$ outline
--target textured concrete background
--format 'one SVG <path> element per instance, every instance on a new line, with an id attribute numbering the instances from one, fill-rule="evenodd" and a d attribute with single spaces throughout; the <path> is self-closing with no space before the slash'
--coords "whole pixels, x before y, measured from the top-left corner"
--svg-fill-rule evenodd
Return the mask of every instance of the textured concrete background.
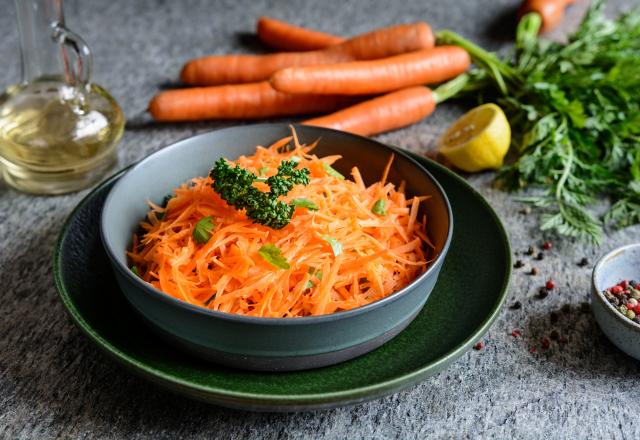
<path id="1" fill-rule="evenodd" d="M 519 299 L 523 306 L 519 311 L 505 308 L 485 338 L 486 350 L 469 352 L 448 370 L 407 391 L 355 407 L 294 415 L 245 413 L 208 406 L 168 394 L 122 370 L 98 352 L 70 322 L 54 290 L 51 269 L 51 251 L 66 214 L 87 192 L 52 198 L 34 197 L 18 193 L 0 184 L 0 438 L 310 438 L 350 438 L 499 437 L 507 438 L 568 437 L 640 438 L 637 404 L 640 364 L 613 347 L 602 335 L 590 311 L 580 311 L 588 298 L 590 267 L 580 268 L 575 263 L 584 255 L 592 261 L 615 246 L 640 240 L 640 227 L 610 233 L 600 249 L 569 241 L 557 242 L 548 257 L 535 264 L 542 273 L 534 277 L 525 273 L 533 262 L 525 257 L 526 268 L 514 271 L 508 305 Z M 255 17 L 266 14 L 341 34 L 353 34 L 392 23 L 426 19 L 436 28 L 451 28 L 493 49 L 505 48 L 511 39 L 517 0 L 413 0 L 398 2 L 377 0 L 285 1 L 180 1 L 152 0 L 82 1 L 68 4 L 68 25 L 87 39 L 95 54 L 95 80 L 112 92 L 122 105 L 129 122 L 120 147 L 120 168 L 177 140 L 216 127 L 213 123 L 159 126 L 151 123 L 144 112 L 148 100 L 161 85 L 175 80 L 181 64 L 189 58 L 208 53 L 256 50 L 255 44 L 237 34 L 252 31 Z M 534 215 L 522 216 L 512 196 L 491 189 L 491 173 L 469 178 L 502 217 L 516 253 L 541 242 Z M 382 136 L 382 140 L 422 153 L 432 150 L 439 134 L 462 109 L 454 105 L 442 105 L 432 117 L 415 126 Z M 18 80 L 17 34 L 12 1 L 0 0 L 0 60 L 0 89 Z M 531 355 L 528 350 L 555 329 L 569 339 L 564 345 L 553 342 L 548 350 Z M 535 291 L 548 278 L 555 278 L 558 287 L 544 300 L 535 299 Z M 635 4 L 638 0 L 618 0 L 611 3 L 611 11 Z M 584 6 L 584 2 L 571 8 L 568 23 L 575 22 Z M 522 331 L 522 338 L 508 336 L 515 327 Z"/>

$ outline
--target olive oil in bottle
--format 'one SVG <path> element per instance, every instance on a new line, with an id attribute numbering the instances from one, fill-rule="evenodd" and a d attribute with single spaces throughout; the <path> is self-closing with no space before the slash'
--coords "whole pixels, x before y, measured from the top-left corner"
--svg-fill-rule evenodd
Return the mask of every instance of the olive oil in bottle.
<path id="1" fill-rule="evenodd" d="M 16 0 L 20 33 L 23 79 L 21 83 L 10 87 L 0 97 L 0 165 L 5 182 L 17 189 L 33 193 L 56 194 L 74 191 L 90 185 L 99 179 L 116 162 L 116 146 L 122 134 L 125 120 L 122 111 L 116 102 L 104 89 L 90 82 L 91 56 L 89 49 L 82 39 L 64 26 L 61 0 Z"/>

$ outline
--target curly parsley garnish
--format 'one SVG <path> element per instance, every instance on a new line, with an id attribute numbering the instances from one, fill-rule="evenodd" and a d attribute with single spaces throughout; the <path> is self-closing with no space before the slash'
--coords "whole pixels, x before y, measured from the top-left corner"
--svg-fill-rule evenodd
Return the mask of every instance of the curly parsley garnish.
<path id="1" fill-rule="evenodd" d="M 296 184 L 309 185 L 309 170 L 305 168 L 301 169 L 295 169 L 299 163 L 295 161 L 282 161 L 278 168 L 277 174 L 264 180 L 247 170 L 237 165 L 233 168 L 223 157 L 216 162 L 209 175 L 214 181 L 212 187 L 221 198 L 237 209 L 246 209 L 246 215 L 257 223 L 279 230 L 289 224 L 296 206 L 279 200 L 278 197 L 286 195 Z M 257 180 L 263 180 L 270 188 L 270 192 L 264 192 L 252 185 Z"/>

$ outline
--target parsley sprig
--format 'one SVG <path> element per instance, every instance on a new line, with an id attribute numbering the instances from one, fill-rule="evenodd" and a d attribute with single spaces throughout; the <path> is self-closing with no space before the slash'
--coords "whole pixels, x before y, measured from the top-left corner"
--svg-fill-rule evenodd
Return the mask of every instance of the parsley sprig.
<path id="1" fill-rule="evenodd" d="M 515 51 L 503 60 L 450 31 L 443 31 L 438 34 L 439 43 L 460 45 L 469 51 L 477 68 L 458 81 L 467 80 L 464 91 L 472 93 L 484 102 L 497 101 L 509 116 L 518 157 L 514 163 L 503 168 L 498 177 L 498 184 L 505 189 L 513 190 L 530 187 L 538 190 L 520 199 L 542 209 L 541 228 L 567 236 L 585 238 L 599 243 L 604 224 L 624 226 L 640 223 L 640 57 L 640 9 L 611 20 L 605 17 L 603 0 L 595 0 L 582 23 L 566 44 L 538 38 L 540 19 L 537 14 L 528 14 L 521 20 L 517 30 Z M 588 209 L 601 196 L 610 196 L 613 205 L 602 219 L 595 216 Z"/>
<path id="2" fill-rule="evenodd" d="M 284 196 L 296 185 L 309 185 L 309 170 L 305 168 L 297 169 L 298 161 L 281 161 L 276 174 L 263 181 L 270 187 L 270 191 L 264 192 L 253 186 L 254 181 L 261 179 L 253 173 L 237 165 L 233 167 L 223 158 L 219 158 L 209 175 L 214 181 L 212 186 L 222 199 L 237 209 L 246 209 L 246 215 L 257 223 L 279 230 L 289 224 L 298 201 L 295 205 L 278 200 L 279 196 Z"/>

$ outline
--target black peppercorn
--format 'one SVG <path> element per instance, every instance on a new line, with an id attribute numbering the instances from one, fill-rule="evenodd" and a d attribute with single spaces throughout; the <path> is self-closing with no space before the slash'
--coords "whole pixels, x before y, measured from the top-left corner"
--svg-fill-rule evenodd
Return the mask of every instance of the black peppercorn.
<path id="1" fill-rule="evenodd" d="M 547 297 L 549 293 L 549 292 L 545 287 L 541 287 L 539 290 L 537 295 L 539 299 L 543 299 Z"/>

